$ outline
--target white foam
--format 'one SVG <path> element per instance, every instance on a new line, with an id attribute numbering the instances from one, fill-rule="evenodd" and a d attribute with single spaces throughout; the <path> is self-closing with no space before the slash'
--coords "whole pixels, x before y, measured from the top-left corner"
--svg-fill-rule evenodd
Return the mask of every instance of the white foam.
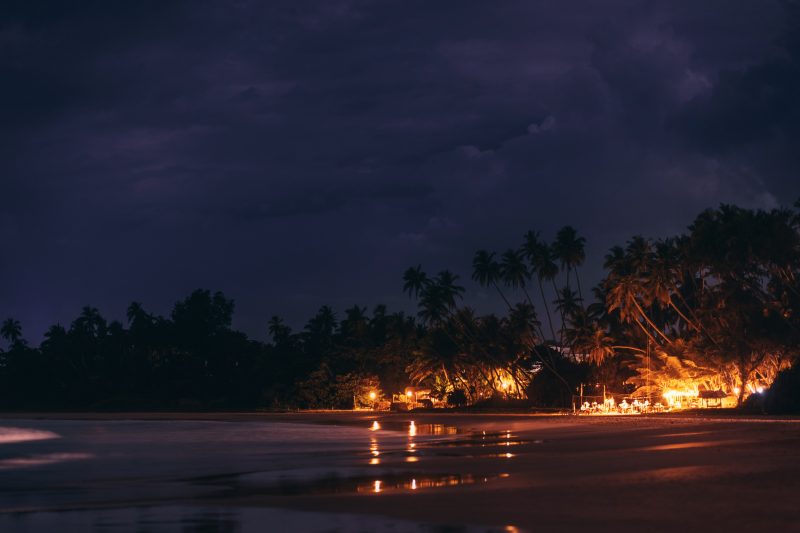
<path id="1" fill-rule="evenodd" d="M 60 438 L 60 435 L 57 434 L 50 431 L 27 428 L 7 427 L 0 427 L 0 444 L 4 444 L 55 439 Z"/>

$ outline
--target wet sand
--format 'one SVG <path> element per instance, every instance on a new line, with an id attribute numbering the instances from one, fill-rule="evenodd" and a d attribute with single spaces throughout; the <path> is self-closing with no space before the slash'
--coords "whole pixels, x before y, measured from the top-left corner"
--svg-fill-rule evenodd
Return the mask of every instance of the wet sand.
<path id="1" fill-rule="evenodd" d="M 336 412 L 275 414 L 243 413 L 205 414 L 146 413 L 74 415 L 0 415 L 5 426 L 17 419 L 72 420 L 203 420 L 244 423 L 251 421 L 338 425 L 373 429 L 390 443 L 359 451 L 348 460 L 358 467 L 351 475 L 276 486 L 273 480 L 262 479 L 257 472 L 235 473 L 206 480 L 214 490 L 177 501 L 205 508 L 280 508 L 300 511 L 376 515 L 405 520 L 396 524 L 475 525 L 510 531 L 568 531 L 589 529 L 595 531 L 766 531 L 800 531 L 800 420 L 753 417 L 677 415 L 638 417 L 591 417 L 437 413 L 391 414 Z M 126 505 L 159 505 L 153 500 Z"/>
<path id="2" fill-rule="evenodd" d="M 539 417 L 487 415 L 402 416 L 388 418 L 393 421 L 414 419 L 416 424 L 443 423 L 479 431 L 510 431 L 512 446 L 503 443 L 451 448 L 453 454 L 415 463 L 419 467 L 408 470 L 421 476 L 441 472 L 469 472 L 474 476 L 492 478 L 487 482 L 414 493 L 408 490 L 362 495 L 250 497 L 247 503 L 329 511 L 367 512 L 428 522 L 504 525 L 524 530 L 665 531 L 800 531 L 800 420 L 738 417 L 657 416 L 647 417 Z"/>

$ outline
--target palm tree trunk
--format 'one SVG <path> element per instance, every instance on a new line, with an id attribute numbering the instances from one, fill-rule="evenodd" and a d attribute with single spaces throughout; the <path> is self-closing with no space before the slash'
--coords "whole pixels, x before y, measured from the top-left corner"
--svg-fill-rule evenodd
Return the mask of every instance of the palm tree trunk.
<path id="1" fill-rule="evenodd" d="M 639 352 L 642 353 L 646 353 L 646 350 L 643 349 L 630 346 L 618 345 L 614 345 L 616 346 L 611 346 L 612 349 L 626 349 Z"/>
<path id="2" fill-rule="evenodd" d="M 455 390 L 452 381 L 451 381 L 445 365 L 444 362 L 441 362 L 440 365 L 445 378 L 445 380 L 450 387 L 451 389 Z"/>
<path id="3" fill-rule="evenodd" d="M 566 324 L 565 316 L 563 312 L 564 311 L 560 311 L 562 321 L 560 330 L 559 335 L 559 345 L 563 347 L 564 336 Z M 554 278 L 552 282 L 555 294 L 558 295 L 558 289 Z"/>
<path id="4" fill-rule="evenodd" d="M 578 292 L 579 297 L 581 301 L 581 307 L 583 311 L 584 309 L 584 304 L 581 285 L 577 269 L 577 267 L 572 267 L 574 271 Z"/>
<path id="5" fill-rule="evenodd" d="M 671 344 L 672 342 L 650 319 L 636 299 L 635 296 L 632 300 L 636 306 L 639 312 L 645 321 L 664 339 L 667 344 Z"/>
<path id="6" fill-rule="evenodd" d="M 653 337 L 650 333 L 638 319 L 634 320 L 634 321 L 642 330 L 645 334 L 651 341 L 657 345 L 659 345 L 659 344 L 655 337 Z"/>
<path id="7" fill-rule="evenodd" d="M 493 281 L 492 283 L 499 294 L 510 310 L 511 308 L 512 310 L 512 306 L 496 282 Z"/>
<path id="8" fill-rule="evenodd" d="M 554 342 L 556 339 L 556 335 L 554 329 L 552 318 L 547 301 L 543 288 L 541 277 L 537 277 L 541 296 L 546 312 L 548 320 L 550 330 L 553 338 L 552 339 Z"/>

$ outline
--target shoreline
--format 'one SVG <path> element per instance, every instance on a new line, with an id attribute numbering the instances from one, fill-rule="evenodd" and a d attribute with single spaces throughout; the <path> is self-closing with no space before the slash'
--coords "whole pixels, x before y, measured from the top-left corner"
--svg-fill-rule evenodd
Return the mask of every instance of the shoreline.
<path id="1" fill-rule="evenodd" d="M 0 421 L 33 420 L 45 428 L 48 421 L 89 421 L 88 427 L 104 428 L 107 421 L 205 421 L 222 436 L 233 430 L 246 432 L 250 421 L 347 426 L 363 430 L 356 449 L 339 450 L 340 466 L 359 468 L 358 483 L 367 483 L 367 491 L 317 492 L 311 489 L 282 493 L 279 486 L 262 481 L 248 468 L 209 478 L 200 486 L 215 489 L 205 496 L 182 495 L 174 500 L 123 499 L 106 506 L 115 509 L 156 508 L 185 504 L 199 510 L 271 508 L 310 512 L 374 515 L 423 524 L 453 525 L 471 524 L 497 528 L 509 526 L 528 531 L 591 528 L 598 531 L 673 530 L 702 531 L 710 524 L 728 531 L 782 529 L 799 522 L 796 501 L 800 491 L 800 418 L 710 416 L 706 413 L 670 413 L 654 415 L 586 416 L 540 415 L 525 413 L 382 413 L 358 411 L 317 411 L 287 413 L 239 412 L 210 413 L 140 412 L 112 413 L 0 413 Z M 220 457 L 237 457 L 242 448 L 213 444 Z M 370 463 L 370 438 L 380 439 L 380 464 Z M 213 471 L 203 462 L 192 465 L 196 478 Z M 404 446 L 415 435 L 416 450 L 410 462 Z M 457 433 L 433 433 L 434 426 L 459 428 Z M 323 453 L 313 461 L 324 468 L 332 461 Z M 77 501 L 88 512 L 103 512 L 90 508 L 92 501 Z M 381 427 L 377 432 L 367 431 L 376 420 Z M 354 478 L 344 476 L 338 482 L 353 482 Z M 253 428 L 269 429 L 267 424 L 254 424 Z M 375 481 L 381 490 L 368 490 Z"/>
<path id="2" fill-rule="evenodd" d="M 397 412 L 358 410 L 248 411 L 99 411 L 18 411 L 0 412 L 0 420 L 131 420 L 152 421 L 165 420 L 258 421 L 328 423 L 338 419 L 349 422 L 363 420 L 408 420 L 455 419 L 479 421 L 486 419 L 496 420 L 500 419 L 565 420 L 593 423 L 601 421 L 609 422 L 627 420 L 672 420 L 766 422 L 800 422 L 800 415 L 775 415 L 755 413 L 731 409 L 725 410 L 710 409 L 644 414 L 578 415 L 570 411 L 552 412 L 524 412 L 509 410 L 476 411 L 428 410 Z"/>

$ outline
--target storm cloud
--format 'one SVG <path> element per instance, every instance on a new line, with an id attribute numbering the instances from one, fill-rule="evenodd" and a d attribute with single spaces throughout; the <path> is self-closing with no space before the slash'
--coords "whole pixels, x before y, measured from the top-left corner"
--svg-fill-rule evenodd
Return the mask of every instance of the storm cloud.
<path id="1" fill-rule="evenodd" d="M 0 238 L 0 315 L 20 318 L 28 336 L 36 339 L 50 323 L 70 320 L 87 303 L 118 319 L 132 299 L 161 314 L 196 286 L 222 290 L 237 301 L 236 326 L 263 339 L 269 315 L 281 314 L 297 327 L 324 302 L 340 310 L 355 303 L 411 309 L 400 289 L 402 270 L 419 262 L 431 270 L 448 267 L 468 278 L 475 249 L 515 247 L 529 228 L 551 237 L 559 227 L 570 223 L 589 239 L 586 277 L 596 282 L 605 250 L 637 233 L 656 236 L 680 232 L 699 210 L 727 202 L 754 208 L 791 204 L 800 194 L 800 27 L 797 2 L 719 0 L 704 2 L 565 1 L 549 2 L 295 0 L 264 2 L 9 2 L 0 7 Z M 493 297 L 471 286 L 469 302 L 483 312 L 501 309 Z"/>

